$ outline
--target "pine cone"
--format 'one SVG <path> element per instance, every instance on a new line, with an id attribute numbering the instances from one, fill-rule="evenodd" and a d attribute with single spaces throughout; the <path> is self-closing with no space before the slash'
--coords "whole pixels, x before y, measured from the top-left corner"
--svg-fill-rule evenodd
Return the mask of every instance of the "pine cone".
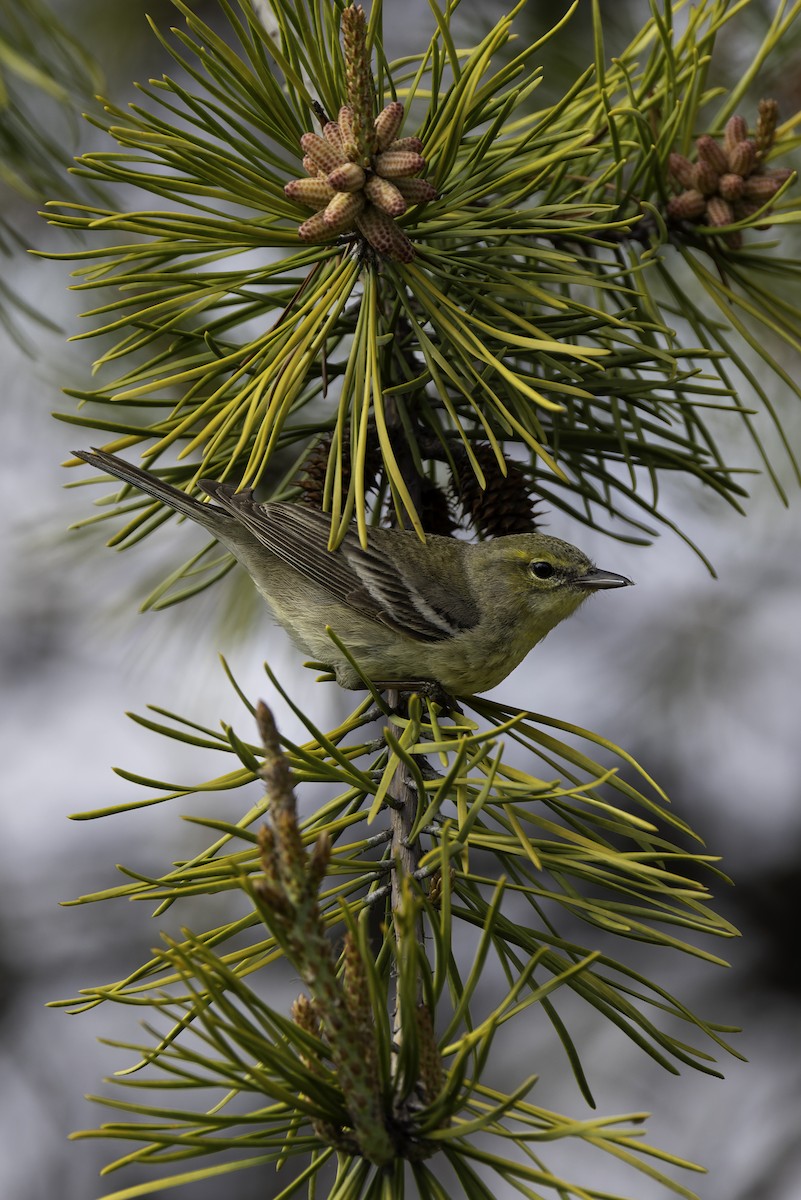
<path id="1" fill-rule="evenodd" d="M 421 490 L 422 494 L 419 514 L 422 525 L 426 533 L 448 537 L 452 537 L 458 527 L 451 510 L 451 503 L 447 494 L 435 483 L 426 477 L 422 482 Z"/>
<path id="2" fill-rule="evenodd" d="M 315 509 L 322 510 L 328 459 L 332 442 L 332 435 L 328 434 L 315 445 L 301 467 L 296 480 L 302 490 L 300 498 L 301 502 Z"/>
<path id="3" fill-rule="evenodd" d="M 518 463 L 506 460 L 506 476 L 502 473 L 492 447 L 488 443 L 474 446 L 474 453 L 485 475 L 486 487 L 482 489 L 464 451 L 454 456 L 460 473 L 452 478 L 452 486 L 456 502 L 483 537 L 496 537 L 511 534 L 532 532 L 536 527 L 534 504 L 529 489 L 527 477 Z"/>

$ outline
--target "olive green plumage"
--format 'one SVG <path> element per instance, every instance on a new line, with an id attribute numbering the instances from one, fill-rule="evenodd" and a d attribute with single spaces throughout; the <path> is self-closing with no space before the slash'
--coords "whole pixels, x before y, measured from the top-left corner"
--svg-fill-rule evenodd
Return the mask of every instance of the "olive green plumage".
<path id="1" fill-rule="evenodd" d="M 328 550 L 330 518 L 305 506 L 285 503 L 257 504 L 250 491 L 237 492 L 228 484 L 200 480 L 200 486 L 216 503 L 203 503 L 120 458 L 101 451 L 76 451 L 76 456 L 142 490 L 199 523 L 228 548 L 249 573 L 279 621 L 302 651 L 329 665 L 343 688 L 359 688 L 362 681 L 325 631 L 330 626 L 376 686 L 399 686 L 433 682 L 455 696 L 482 692 L 497 685 L 556 624 L 570 616 L 593 591 L 629 585 L 630 579 L 597 569 L 577 547 L 542 533 L 510 535 L 479 543 L 429 535 L 424 544 L 411 532 L 370 528 L 366 549 L 352 530 L 334 552 Z"/>

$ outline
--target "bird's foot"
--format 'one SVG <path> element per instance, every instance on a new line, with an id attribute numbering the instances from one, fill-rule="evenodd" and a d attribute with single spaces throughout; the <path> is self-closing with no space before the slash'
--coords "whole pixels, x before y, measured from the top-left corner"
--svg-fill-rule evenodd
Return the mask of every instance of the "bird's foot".
<path id="1" fill-rule="evenodd" d="M 433 680 L 421 680 L 417 681 L 403 680 L 395 681 L 375 681 L 374 685 L 379 691 L 396 692 L 404 706 L 410 695 L 417 694 L 437 705 L 445 712 L 455 712 L 462 715 L 463 711 L 455 697 L 448 692 L 437 682 Z"/>

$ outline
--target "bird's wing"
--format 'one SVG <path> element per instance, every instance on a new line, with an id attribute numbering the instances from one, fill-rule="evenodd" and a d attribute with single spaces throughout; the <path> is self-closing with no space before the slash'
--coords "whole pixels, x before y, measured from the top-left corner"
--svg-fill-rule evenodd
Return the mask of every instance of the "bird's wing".
<path id="1" fill-rule="evenodd" d="M 424 572 L 413 583 L 395 561 L 377 542 L 376 534 L 384 538 L 414 536 L 375 530 L 372 544 L 363 549 L 356 534 L 349 531 L 335 552 L 328 551 L 330 521 L 327 515 L 301 505 L 289 504 L 257 504 L 251 491 L 236 492 L 230 485 L 201 480 L 199 485 L 235 518 L 269 551 L 293 569 L 326 591 L 332 598 L 359 613 L 419 641 L 428 642 L 441 641 L 475 624 L 478 619 L 477 608 L 461 593 L 455 597 Z"/>

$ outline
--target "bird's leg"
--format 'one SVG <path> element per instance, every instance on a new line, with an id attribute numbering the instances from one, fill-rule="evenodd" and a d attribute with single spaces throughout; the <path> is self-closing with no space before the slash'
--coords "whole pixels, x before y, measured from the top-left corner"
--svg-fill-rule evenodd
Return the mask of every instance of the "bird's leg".
<path id="1" fill-rule="evenodd" d="M 433 680 L 405 681 L 374 681 L 374 687 L 380 691 L 395 691 L 403 698 L 407 698 L 410 694 L 416 693 L 440 706 L 446 712 L 456 712 L 461 714 L 463 711 L 456 699 L 437 682 Z"/>

